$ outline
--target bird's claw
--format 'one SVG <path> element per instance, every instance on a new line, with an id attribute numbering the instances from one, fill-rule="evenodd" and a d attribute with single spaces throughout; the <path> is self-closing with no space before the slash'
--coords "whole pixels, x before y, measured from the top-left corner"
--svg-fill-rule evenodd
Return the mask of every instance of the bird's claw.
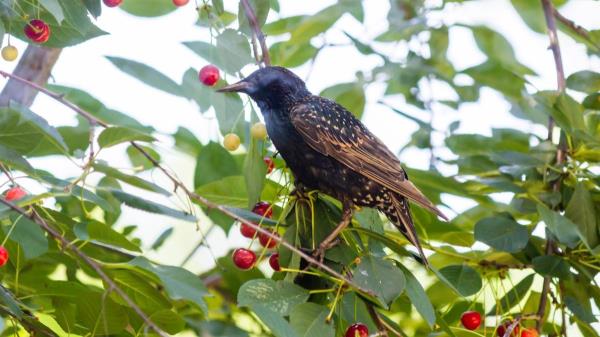
<path id="1" fill-rule="evenodd" d="M 313 258 L 315 258 L 321 264 L 323 264 L 327 250 L 328 250 L 334 247 L 339 244 L 340 240 L 336 239 L 330 242 L 322 242 L 317 249 L 314 250 L 312 254 Z"/>

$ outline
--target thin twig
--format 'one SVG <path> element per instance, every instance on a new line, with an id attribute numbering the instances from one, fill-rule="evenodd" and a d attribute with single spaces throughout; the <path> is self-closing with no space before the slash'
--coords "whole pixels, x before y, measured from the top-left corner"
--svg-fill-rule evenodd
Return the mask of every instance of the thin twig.
<path id="1" fill-rule="evenodd" d="M 596 48 L 600 50 L 600 45 L 596 44 L 590 37 L 589 31 L 564 16 L 555 8 L 553 10 L 554 17 L 573 31 L 589 42 L 593 44 Z"/>
<path id="2" fill-rule="evenodd" d="M 130 144 L 168 178 L 174 184 L 174 191 L 181 189 L 189 198 L 210 209 L 216 209 L 233 219 L 247 224 L 258 232 L 270 238 L 304 259 L 309 263 L 314 265 L 338 279 L 343 281 L 353 288 L 366 294 L 373 295 L 372 291 L 362 287 L 325 264 L 319 261 L 273 233 L 236 214 L 225 206 L 214 203 L 190 190 L 173 174 L 164 167 L 137 143 L 133 141 Z M 61 95 L 12 74 L 0 70 L 0 75 L 12 78 L 31 86 L 68 107 L 75 112 L 85 118 L 91 123 L 95 123 L 106 128 L 110 126 L 76 105 L 68 101 Z"/>
<path id="3" fill-rule="evenodd" d="M 147 326 L 159 335 L 163 337 L 168 337 L 168 335 L 151 320 L 142 310 L 103 270 L 101 265 L 80 250 L 77 246 L 73 245 L 57 231 L 52 227 L 34 210 L 28 213 L 23 209 L 6 200 L 0 198 L 0 203 L 4 204 L 16 212 L 28 218 L 38 224 L 40 227 L 61 244 L 61 246 L 71 251 L 80 258 L 95 271 L 102 280 L 108 284 L 110 290 L 114 290 L 127 304 L 131 308 L 135 311 L 138 316 L 142 319 Z"/>
<path id="4" fill-rule="evenodd" d="M 17 184 L 16 182 L 6 167 L 1 163 L 0 164 L 0 169 L 7 177 L 13 185 L 17 186 Z"/>
<path id="5" fill-rule="evenodd" d="M 254 33 L 260 44 L 262 53 L 262 60 L 266 66 L 271 66 L 270 58 L 267 45 L 266 44 L 265 37 L 261 29 L 254 11 L 248 1 L 249 0 L 240 0 L 243 6 L 250 25 Z"/>
<path id="6" fill-rule="evenodd" d="M 368 303 L 367 304 L 367 309 L 370 315 L 378 329 L 379 336 L 389 337 L 388 336 L 388 331 L 387 329 L 373 305 L 374 304 Z"/>
<path id="7" fill-rule="evenodd" d="M 566 87 L 566 83 L 562 59 L 560 46 L 557 33 L 555 18 L 557 12 L 550 0 L 541 0 L 542 5 L 547 26 L 550 43 L 550 48 L 553 54 L 555 64 L 557 80 L 557 89 L 560 94 L 564 93 Z M 537 313 L 539 319 L 536 323 L 536 330 L 540 332 L 544 322 L 544 318 L 546 311 L 546 307 L 551 278 L 550 276 L 546 276 L 544 279 L 540 301 Z M 566 145 L 561 136 L 557 150 L 556 161 L 560 166 L 566 159 Z M 554 250 L 554 242 L 550 232 L 546 229 L 546 255 L 552 255 Z M 548 140 L 552 141 L 554 122 L 550 116 L 548 127 Z M 559 191 L 561 184 L 561 177 L 553 183 L 553 191 Z"/>

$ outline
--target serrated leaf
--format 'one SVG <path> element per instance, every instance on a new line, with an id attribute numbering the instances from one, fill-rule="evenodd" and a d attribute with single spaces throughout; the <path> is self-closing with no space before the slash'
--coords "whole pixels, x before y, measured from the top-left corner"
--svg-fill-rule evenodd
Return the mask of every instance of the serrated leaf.
<path id="1" fill-rule="evenodd" d="M 492 217 L 485 218 L 476 223 L 474 231 L 475 239 L 488 245 L 498 250 L 514 253 L 518 252 L 525 248 L 529 240 L 529 233 L 526 227 L 517 223 L 510 215 L 502 214 Z"/>
<path id="2" fill-rule="evenodd" d="M 167 76 L 153 68 L 139 62 L 118 57 L 110 56 L 105 57 L 120 70 L 136 78 L 146 84 L 152 87 L 177 96 L 184 96 L 179 85 Z M 151 0 L 143 0 L 146 1 L 153 1 Z"/>
<path id="3" fill-rule="evenodd" d="M 193 222 L 197 220 L 194 216 L 188 213 L 178 210 L 173 209 L 155 202 L 147 200 L 125 192 L 117 190 L 111 190 L 112 195 L 119 200 L 128 206 L 141 210 L 146 211 L 151 213 L 160 214 L 183 220 Z"/>
<path id="4" fill-rule="evenodd" d="M 97 161 L 93 163 L 93 167 L 95 171 L 104 173 L 106 175 L 119 180 L 133 186 L 149 191 L 158 193 L 169 197 L 172 193 L 159 186 L 153 183 L 136 176 L 126 174 L 116 169 Z"/>
<path id="5" fill-rule="evenodd" d="M 391 302 L 402 293 L 405 288 L 406 282 L 405 276 L 400 269 L 395 266 L 392 262 L 373 256 L 361 257 L 361 262 L 353 269 L 353 281 L 358 285 L 365 289 L 372 291 L 382 306 L 388 307 Z"/>
<path id="6" fill-rule="evenodd" d="M 328 308 L 314 303 L 304 303 L 295 307 L 290 316 L 290 324 L 299 337 L 311 337 L 315 336 L 324 337 L 334 337 L 335 333 L 335 327 L 333 322 L 327 322 L 327 317 L 329 312 Z"/>
<path id="7" fill-rule="evenodd" d="M 432 271 L 434 271 L 442 281 L 448 285 L 460 295 L 464 297 L 470 296 L 475 294 L 482 288 L 482 279 L 476 270 L 466 265 L 452 265 L 443 268 L 438 271 L 432 268 Z"/>
<path id="8" fill-rule="evenodd" d="M 159 265 L 155 265 L 143 257 L 137 257 L 127 264 L 138 267 L 154 275 L 159 278 L 170 298 L 178 300 L 181 299 L 189 300 L 197 304 L 206 313 L 207 308 L 203 298 L 209 294 L 207 289 L 196 275 L 181 267 Z"/>
<path id="9" fill-rule="evenodd" d="M 152 136 L 133 129 L 122 127 L 110 127 L 103 130 L 100 134 L 98 138 L 98 143 L 101 147 L 106 148 L 126 142 L 137 141 L 151 142 L 155 140 Z"/>
<path id="10" fill-rule="evenodd" d="M 308 291 L 292 283 L 284 281 L 275 281 L 268 279 L 259 279 L 246 282 L 239 290 L 237 299 L 240 306 L 245 306 L 253 308 L 258 305 L 263 305 L 267 307 L 273 312 L 282 316 L 287 316 L 298 305 L 305 302 L 309 296 Z"/>
<path id="11" fill-rule="evenodd" d="M 230 73 L 235 73 L 241 70 L 246 65 L 253 61 L 251 54 L 249 40 L 244 36 L 232 29 L 226 29 L 216 38 L 217 54 L 220 59 L 223 69 Z"/>
<path id="12" fill-rule="evenodd" d="M 428 324 L 432 329 L 436 321 L 436 316 L 435 311 L 431 302 L 429 298 L 425 292 L 423 288 L 415 276 L 405 267 L 401 266 L 403 272 L 406 279 L 406 293 L 410 300 L 413 305 Z"/>

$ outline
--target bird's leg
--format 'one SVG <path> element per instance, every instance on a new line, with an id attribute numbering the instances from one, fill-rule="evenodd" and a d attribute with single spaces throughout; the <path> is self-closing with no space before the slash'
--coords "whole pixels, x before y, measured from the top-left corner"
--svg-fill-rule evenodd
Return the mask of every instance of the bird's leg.
<path id="1" fill-rule="evenodd" d="M 294 188 L 289 194 L 297 199 L 307 199 L 307 194 L 308 194 L 306 186 L 299 182 L 296 182 Z"/>
<path id="2" fill-rule="evenodd" d="M 338 236 L 350 223 L 352 219 L 353 213 L 353 206 L 351 202 L 344 201 L 343 206 L 342 215 L 340 221 L 334 230 L 320 243 L 318 248 L 314 251 L 313 256 L 319 260 L 322 263 L 324 259 L 325 253 L 327 250 L 335 246 L 338 242 Z"/>

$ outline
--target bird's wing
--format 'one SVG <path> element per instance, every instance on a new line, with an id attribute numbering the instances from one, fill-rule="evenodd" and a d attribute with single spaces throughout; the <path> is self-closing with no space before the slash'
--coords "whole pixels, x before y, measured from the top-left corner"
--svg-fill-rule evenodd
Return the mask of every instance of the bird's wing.
<path id="1" fill-rule="evenodd" d="M 295 106 L 290 113 L 291 122 L 304 139 L 312 148 L 321 153 L 334 158 L 351 169 L 384 186 L 389 189 L 398 193 L 447 220 L 446 216 L 409 181 L 396 156 L 356 118 L 352 114 L 337 103 L 314 95 L 311 99 Z"/>

